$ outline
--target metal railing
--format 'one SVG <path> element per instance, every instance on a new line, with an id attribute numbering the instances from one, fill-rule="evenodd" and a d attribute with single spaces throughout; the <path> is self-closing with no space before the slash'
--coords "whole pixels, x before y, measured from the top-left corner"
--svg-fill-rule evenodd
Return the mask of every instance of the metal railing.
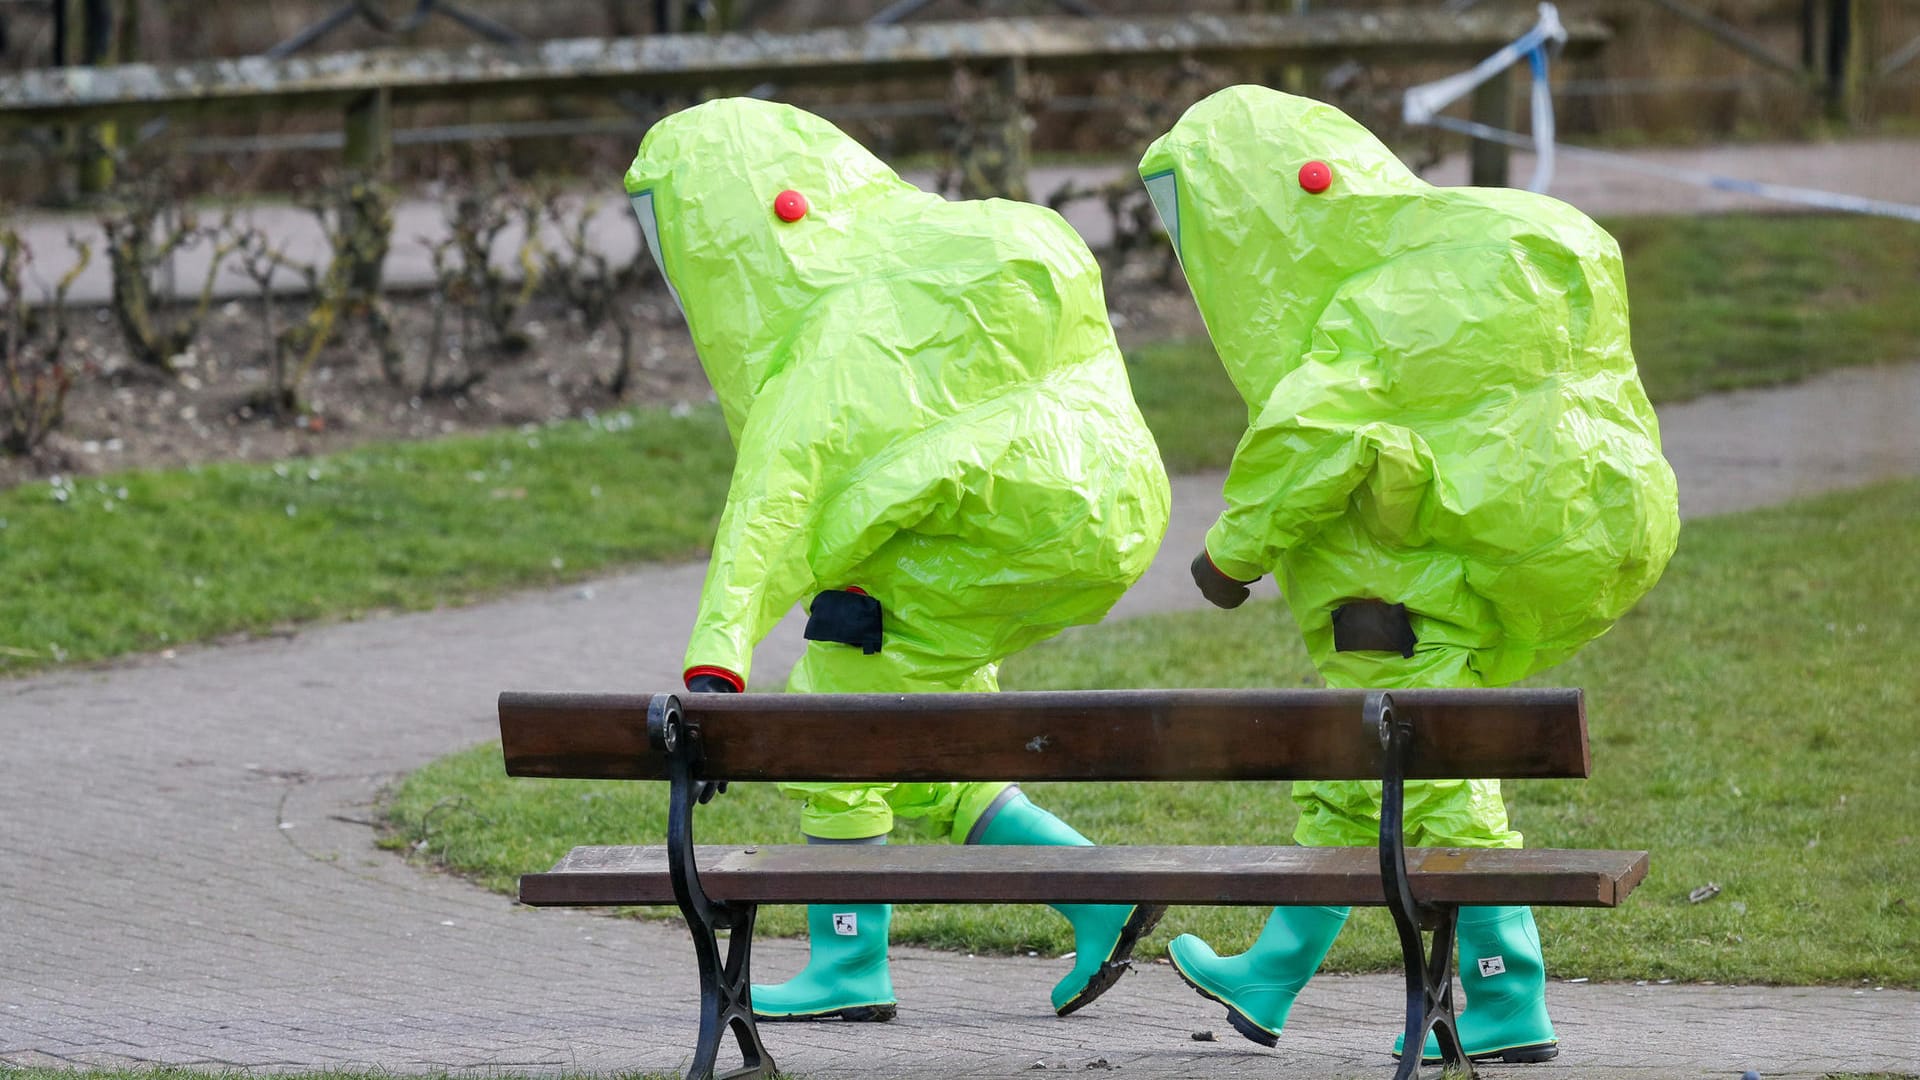
<path id="1" fill-rule="evenodd" d="M 1183 60 L 1262 65 L 1345 61 L 1394 62 L 1475 59 L 1509 41 L 1522 21 L 1510 14 L 1399 11 L 1129 19 L 1031 18 L 830 29 L 793 34 L 678 34 L 620 39 L 579 39 L 442 49 L 378 49 L 307 56 L 255 57 L 170 65 L 143 64 L 40 70 L 0 77 L 0 130 L 217 114 L 336 110 L 346 118 L 338 140 L 349 168 L 380 171 L 398 140 L 391 116 L 395 107 L 437 101 L 591 95 L 658 94 L 739 90 L 768 83 L 818 85 L 874 80 L 948 78 L 956 67 L 970 67 L 1015 86 L 1030 71 L 1108 70 L 1128 66 L 1163 66 Z M 1570 25 L 1573 47 L 1593 49 L 1607 36 L 1597 24 Z M 997 124 L 1005 139 L 1025 139 L 1023 124 Z"/>

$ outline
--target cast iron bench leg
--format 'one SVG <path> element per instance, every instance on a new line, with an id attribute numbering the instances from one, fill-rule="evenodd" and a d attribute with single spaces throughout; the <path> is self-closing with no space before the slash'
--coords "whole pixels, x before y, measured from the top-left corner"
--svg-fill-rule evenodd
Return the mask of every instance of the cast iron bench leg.
<path id="1" fill-rule="evenodd" d="M 692 933 L 701 982 L 701 1014 L 699 1038 L 686 1080 L 765 1080 L 774 1076 L 776 1065 L 760 1040 L 750 1001 L 750 952 L 757 907 L 752 904 L 713 902 L 701 886 L 693 852 L 692 815 L 701 790 L 694 776 L 699 754 L 698 738 L 685 725 L 677 697 L 662 693 L 650 702 L 648 722 L 649 741 L 668 754 L 671 784 L 668 833 L 669 871 L 676 899 Z M 743 1062 L 740 1068 L 715 1078 L 714 1067 L 722 1036 L 730 1027 L 739 1045 Z M 730 931 L 726 956 L 723 964 L 716 931 Z"/>
<path id="2" fill-rule="evenodd" d="M 1405 763 L 1411 739 L 1411 724 L 1393 712 L 1391 696 L 1383 691 L 1367 695 L 1362 722 L 1378 734 L 1383 750 L 1383 785 L 1380 836 L 1380 862 L 1387 903 L 1399 934 L 1404 960 L 1407 998 L 1403 1046 L 1394 1080 L 1412 1080 L 1420 1075 L 1426 1035 L 1434 1033 L 1441 1055 L 1441 1068 L 1468 1077 L 1476 1075 L 1459 1039 L 1454 1012 L 1452 970 L 1457 910 L 1455 905 L 1421 905 L 1412 896 L 1405 860 L 1403 819 Z M 1423 949 L 1422 924 L 1432 928 L 1431 954 Z"/>
<path id="3" fill-rule="evenodd" d="M 1407 960 L 1406 979 L 1406 1021 L 1401 1059 L 1395 1073 L 1395 1080 L 1410 1080 L 1420 1075 L 1422 1053 L 1428 1032 L 1434 1033 L 1442 1055 L 1442 1069 L 1454 1069 L 1469 1077 L 1475 1075 L 1459 1041 L 1453 1003 L 1452 957 L 1457 908 L 1451 906 L 1427 911 L 1433 917 L 1431 955 L 1423 957 L 1420 925 L 1403 917 L 1401 907 L 1390 903 Z"/>
<path id="4" fill-rule="evenodd" d="M 753 1016 L 750 994 L 749 955 L 757 907 L 749 905 L 712 905 L 713 924 L 703 926 L 690 916 L 688 922 L 693 931 L 701 978 L 701 1024 L 696 1051 L 688 1073 L 688 1080 L 737 1080 L 769 1078 L 776 1072 L 773 1061 L 761 1042 Z M 714 1069 L 720 1041 L 730 1027 L 740 1047 L 743 1064 L 740 1069 L 715 1077 Z M 725 963 L 721 963 L 714 929 L 730 926 L 730 936 Z"/>

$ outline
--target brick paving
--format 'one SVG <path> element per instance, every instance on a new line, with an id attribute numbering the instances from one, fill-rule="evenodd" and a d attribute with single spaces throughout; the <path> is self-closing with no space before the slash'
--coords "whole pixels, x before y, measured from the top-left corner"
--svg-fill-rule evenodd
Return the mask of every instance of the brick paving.
<path id="1" fill-rule="evenodd" d="M 380 786 L 441 754 L 494 736 L 493 695 L 502 688 L 650 690 L 673 684 L 702 569 L 680 564 L 467 608 L 315 628 L 294 635 L 0 683 L 0 1064 L 22 1065 L 169 1064 L 266 1069 L 366 1067 L 405 1072 L 675 1071 L 685 1063 L 695 1026 L 695 984 L 684 930 L 576 911 L 523 909 L 456 879 L 420 871 L 372 847 L 369 821 Z M 793 1075 L 824 1078 L 981 1077 L 1117 1070 L 1135 1078 L 1384 1076 L 1400 991 L 1393 977 L 1320 978 L 1308 989 L 1277 1051 L 1255 1048 L 1161 965 L 1146 966 L 1081 1015 L 1056 1020 L 1045 1006 L 1056 960 L 968 957 L 901 948 L 895 968 L 902 1018 L 890 1025 L 775 1025 L 766 1032 L 777 1061 Z M 1920 1073 L 1920 993 L 1871 987 L 1799 989 L 1554 983 L 1549 994 L 1566 1051 L 1551 1065 L 1485 1070 L 1491 1076 L 1669 1077 L 1816 1076 L 1834 1070 Z M 1721 511 L 1920 469 L 1920 365 L 1843 373 L 1786 390 L 1733 395 L 1662 410 L 1690 515 Z M 1174 530 L 1155 573 L 1126 600 L 1121 615 L 1192 605 L 1183 565 L 1217 505 L 1218 475 L 1178 480 Z M 778 979 L 802 962 L 801 943 L 769 940 L 756 950 L 763 975 Z M 797 627 L 788 624 L 762 650 L 760 669 L 773 674 L 796 655 Z M 1820 456 L 1794 447 L 1837 439 L 1871 439 L 1873 454 Z"/>

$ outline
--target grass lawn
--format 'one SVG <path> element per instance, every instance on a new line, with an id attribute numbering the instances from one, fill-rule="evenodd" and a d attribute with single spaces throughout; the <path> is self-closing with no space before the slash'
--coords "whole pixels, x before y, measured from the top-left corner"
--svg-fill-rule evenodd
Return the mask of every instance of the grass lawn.
<path id="1" fill-rule="evenodd" d="M 1920 986 L 1920 748 L 1913 720 L 1920 650 L 1920 480 L 1691 524 L 1662 585 L 1609 635 L 1537 683 L 1587 688 L 1596 773 L 1590 781 L 1534 781 L 1508 785 L 1513 820 L 1533 845 L 1651 850 L 1652 875 L 1620 910 L 1541 909 L 1549 966 L 1559 977 Z M 508 892 L 517 873 L 545 867 L 573 844 L 656 842 L 665 834 L 663 784 L 508 780 L 494 743 L 448 757 L 407 779 L 392 802 L 396 842 Z M 1151 617 L 1090 628 L 1012 659 L 1003 672 L 1009 689 L 1309 685 L 1317 682 L 1285 613 L 1272 603 L 1245 608 Z M 1282 785 L 1238 784 L 1032 784 L 1030 794 L 1098 841 L 1115 843 L 1288 842 L 1295 814 Z M 1040 908 L 902 907 L 896 938 L 971 951 L 1067 950 L 1065 923 Z M 765 785 L 740 785 L 701 811 L 700 836 L 707 842 L 792 842 L 798 813 Z M 1329 959 L 1341 971 L 1391 971 L 1399 961 L 1384 911 L 1360 911 Z M 1170 932 L 1199 931 L 1224 950 L 1243 948 L 1257 928 L 1260 912 L 1191 907 L 1172 912 L 1145 951 L 1157 955 Z M 770 934 L 799 931 L 798 909 L 771 909 L 762 924 Z M 1721 889 L 1710 901 L 1690 903 L 1687 893 L 1711 882 Z"/>
<path id="2" fill-rule="evenodd" d="M 1635 352 L 1649 393 L 1656 402 L 1678 400 L 1713 391 L 1792 381 L 1833 368 L 1885 361 L 1920 361 L 1920 224 L 1856 216 L 1768 216 L 1615 219 L 1604 223 L 1619 241 L 1627 267 Z"/>
<path id="3" fill-rule="evenodd" d="M 79 661 L 380 608 L 418 609 L 520 586 L 555 583 L 635 561 L 693 555 L 709 540 L 722 503 L 732 455 L 717 409 L 701 409 L 681 418 L 651 409 L 528 430 L 384 446 L 281 465 L 229 464 L 22 487 L 0 497 L 0 674 L 65 660 Z"/>
<path id="4" fill-rule="evenodd" d="M 715 410 L 678 417 L 647 409 L 526 431 L 384 446 L 273 467 L 237 464 L 167 472 L 135 472 L 59 485 L 32 483 L 0 494 L 0 675 L 385 608 L 412 609 L 463 602 L 511 588 L 556 583 L 644 560 L 695 554 L 712 534 L 730 469 L 731 451 Z M 1611 223 L 1627 253 L 1641 371 L 1656 401 L 1724 387 L 1777 382 L 1838 365 L 1920 359 L 1920 227 L 1850 218 L 1733 216 L 1697 219 L 1629 219 Z M 1244 426 L 1245 410 L 1205 341 L 1187 341 L 1142 348 L 1129 356 L 1134 388 L 1171 470 L 1178 472 L 1225 465 Z"/>

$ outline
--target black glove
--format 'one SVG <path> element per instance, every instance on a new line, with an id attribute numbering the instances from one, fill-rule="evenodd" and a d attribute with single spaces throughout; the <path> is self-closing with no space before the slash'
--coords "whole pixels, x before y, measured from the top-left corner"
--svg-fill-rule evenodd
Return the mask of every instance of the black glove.
<path id="1" fill-rule="evenodd" d="M 686 680 L 686 687 L 690 693 L 737 693 L 738 691 L 730 681 L 717 675 L 709 674 L 697 674 Z M 697 791 L 697 803 L 706 804 L 717 794 L 724 794 L 727 790 L 727 781 L 700 781 Z"/>
<path id="2" fill-rule="evenodd" d="M 711 674 L 697 674 L 686 680 L 686 686 L 689 691 L 695 693 L 738 693 L 732 682 L 720 676 Z"/>
<path id="3" fill-rule="evenodd" d="M 1215 606 L 1226 609 L 1239 607 L 1250 596 L 1249 583 L 1228 577 L 1215 566 L 1205 549 L 1191 562 L 1190 569 L 1195 583 L 1205 598 Z"/>

